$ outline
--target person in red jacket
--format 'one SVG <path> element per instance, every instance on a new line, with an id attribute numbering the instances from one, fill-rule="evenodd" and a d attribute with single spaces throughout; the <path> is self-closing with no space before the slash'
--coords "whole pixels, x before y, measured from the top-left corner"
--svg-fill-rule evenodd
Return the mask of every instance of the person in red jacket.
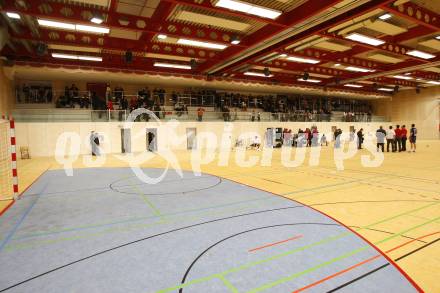
<path id="1" fill-rule="evenodd" d="M 395 141 L 398 151 L 401 152 L 402 150 L 402 130 L 400 129 L 400 125 L 396 125 L 395 134 Z"/>
<path id="2" fill-rule="evenodd" d="M 402 149 L 402 151 L 406 151 L 406 144 L 407 140 L 408 130 L 407 130 L 405 125 L 402 125 L 401 132 Z"/>

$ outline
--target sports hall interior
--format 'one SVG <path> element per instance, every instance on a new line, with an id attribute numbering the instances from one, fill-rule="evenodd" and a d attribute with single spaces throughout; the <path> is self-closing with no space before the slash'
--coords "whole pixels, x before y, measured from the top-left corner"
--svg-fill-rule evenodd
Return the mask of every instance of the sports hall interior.
<path id="1" fill-rule="evenodd" d="M 440 2 L 432 0 L 199 0 L 47 0 L 0 0 L 0 112 L 1 116 L 0 257 L 0 292 L 52 292 L 84 290 L 91 292 L 336 292 L 440 292 L 440 66 Z M 417 129 L 416 152 L 412 152 L 409 138 L 405 150 L 386 150 L 382 153 L 376 144 L 378 129 L 398 126 Z M 305 129 L 316 129 L 320 139 L 309 147 L 297 145 Z M 143 183 L 136 169 L 158 179 L 162 170 L 165 177 L 154 183 Z M 338 231 L 349 234 L 348 239 L 326 241 Z M 344 134 L 340 148 L 334 134 L 338 128 Z M 363 129 L 363 149 L 358 149 L 358 130 Z M 94 132 L 99 139 L 99 152 L 92 147 Z M 149 111 L 132 117 L 137 109 Z M 11 162 L 12 151 L 16 151 L 16 162 Z M 338 162 L 340 151 L 345 157 Z"/>

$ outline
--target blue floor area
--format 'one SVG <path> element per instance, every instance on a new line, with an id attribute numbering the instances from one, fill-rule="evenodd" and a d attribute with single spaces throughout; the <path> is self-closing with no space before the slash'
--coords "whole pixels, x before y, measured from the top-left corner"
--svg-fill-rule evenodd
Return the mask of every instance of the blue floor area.
<path id="1" fill-rule="evenodd" d="M 169 171 L 161 184 L 149 185 L 138 180 L 129 168 L 100 169 L 76 169 L 73 177 L 67 177 L 63 171 L 47 171 L 25 193 L 22 198 L 0 218 L 0 292 L 235 292 L 292 292 L 377 255 L 377 251 L 349 230 L 322 214 L 293 201 L 225 179 L 206 174 L 198 176 L 186 171 L 183 178 L 173 171 Z M 381 256 L 372 261 L 306 290 L 313 292 L 324 292 L 336 289 L 347 292 L 417 292 L 410 282 L 392 265 Z M 145 173 L 152 177 L 159 176 L 163 170 L 145 168 Z M 369 275 L 358 280 L 356 278 L 372 271 Z"/>

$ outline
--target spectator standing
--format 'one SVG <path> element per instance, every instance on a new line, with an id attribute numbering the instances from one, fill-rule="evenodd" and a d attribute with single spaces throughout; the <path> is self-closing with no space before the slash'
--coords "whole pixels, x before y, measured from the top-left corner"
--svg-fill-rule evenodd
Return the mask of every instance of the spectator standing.
<path id="1" fill-rule="evenodd" d="M 334 147 L 336 148 L 340 148 L 342 136 L 342 130 L 340 129 L 336 129 L 336 131 L 334 133 L 335 138 L 335 142 Z"/>
<path id="2" fill-rule="evenodd" d="M 111 101 L 111 89 L 109 84 L 107 84 L 106 89 L 106 95 L 107 103 L 110 99 Z"/>
<path id="3" fill-rule="evenodd" d="M 257 121 L 260 122 L 261 120 L 261 114 L 259 111 L 257 114 Z"/>
<path id="4" fill-rule="evenodd" d="M 405 125 L 402 125 L 401 132 L 402 147 L 402 151 L 406 151 L 407 136 L 408 132 Z"/>
<path id="5" fill-rule="evenodd" d="M 387 145 L 387 152 L 391 151 L 389 149 L 389 148 L 391 144 L 392 152 L 394 152 L 396 151 L 395 144 L 395 131 L 394 131 L 392 126 L 389 126 L 389 128 L 386 133 Z"/>
<path id="6" fill-rule="evenodd" d="M 251 121 L 254 122 L 255 120 L 255 111 L 253 110 L 251 114 Z"/>
<path id="7" fill-rule="evenodd" d="M 107 110 L 111 111 L 115 110 L 114 109 L 113 103 L 110 99 L 107 104 Z"/>
<path id="8" fill-rule="evenodd" d="M 198 121 L 200 122 L 202 121 L 205 110 L 204 108 L 200 107 L 199 107 L 197 111 Z"/>
<path id="9" fill-rule="evenodd" d="M 320 143 L 322 147 L 323 144 L 325 144 L 327 147 L 328 145 L 327 139 L 324 133 L 321 137 Z"/>
<path id="10" fill-rule="evenodd" d="M 410 134 L 410 147 L 412 152 L 416 152 L 416 143 L 417 133 L 417 129 L 414 124 L 411 125 Z"/>
<path id="11" fill-rule="evenodd" d="M 364 140 L 363 128 L 362 128 L 357 132 L 358 144 L 358 149 L 362 149 L 362 145 Z"/>
<path id="12" fill-rule="evenodd" d="M 400 153 L 402 150 L 402 131 L 401 133 L 400 125 L 396 125 L 395 134 L 395 140 L 396 148 Z"/>
<path id="13" fill-rule="evenodd" d="M 381 149 L 384 154 L 384 146 L 385 142 L 386 132 L 381 125 L 377 131 L 376 130 L 377 146 L 377 153 Z"/>

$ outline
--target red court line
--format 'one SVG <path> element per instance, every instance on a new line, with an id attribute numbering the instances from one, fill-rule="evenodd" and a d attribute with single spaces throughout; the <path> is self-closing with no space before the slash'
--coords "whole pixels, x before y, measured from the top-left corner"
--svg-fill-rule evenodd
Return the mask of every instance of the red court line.
<path id="1" fill-rule="evenodd" d="M 23 194 L 25 192 L 39 179 L 49 170 L 49 168 L 47 169 L 41 173 L 38 177 L 33 180 L 31 184 L 30 184 L 19 194 L 18 198 L 20 198 Z M 15 202 L 17 201 L 13 199 L 4 209 L 0 210 L 0 216 L 2 216 Z"/>
<path id="2" fill-rule="evenodd" d="M 328 276 L 324 278 L 292 292 L 293 293 L 298 293 L 315 286 L 325 282 L 326 281 L 336 277 L 352 270 L 356 268 L 372 261 L 382 256 L 383 255 L 379 254 L 377 255 L 372 257 L 356 264 L 338 272 L 334 274 Z M 398 249 L 411 243 L 433 235 L 438 234 L 440 233 L 440 231 L 432 233 L 431 233 L 403 243 L 391 249 L 386 251 L 386 253 L 388 253 Z"/>
<path id="3" fill-rule="evenodd" d="M 402 244 L 391 249 L 385 252 L 387 253 L 391 252 L 406 245 L 416 241 L 433 235 L 438 234 L 440 233 L 440 231 L 438 231 L 436 232 L 419 237 L 420 238 L 413 239 Z"/>
<path id="4" fill-rule="evenodd" d="M 241 182 L 239 182 L 229 178 L 224 178 L 230 181 L 247 186 L 251 188 L 275 195 L 275 196 L 279 197 L 301 204 L 306 207 L 323 215 L 331 219 L 345 228 L 363 240 L 371 246 L 395 267 L 414 287 L 418 292 L 425 292 L 405 271 L 393 260 L 383 252 L 375 245 L 370 241 L 363 236 L 358 232 L 348 226 L 335 218 L 322 211 L 321 211 L 314 207 L 310 206 L 295 199 L 292 199 L 286 196 L 272 192 L 272 191 L 267 190 L 257 187 Z M 217 176 L 206 172 L 203 172 L 210 175 Z"/>
<path id="5" fill-rule="evenodd" d="M 270 247 L 284 243 L 298 239 L 303 237 L 303 235 L 299 235 L 280 241 L 268 244 L 255 248 L 252 249 L 247 252 L 252 252 L 260 250 L 265 248 Z"/>
<path id="6" fill-rule="evenodd" d="M 1 210 L 0 211 L 0 216 L 2 215 L 14 204 L 15 200 L 13 198 L 10 203 L 7 205 Z"/>

